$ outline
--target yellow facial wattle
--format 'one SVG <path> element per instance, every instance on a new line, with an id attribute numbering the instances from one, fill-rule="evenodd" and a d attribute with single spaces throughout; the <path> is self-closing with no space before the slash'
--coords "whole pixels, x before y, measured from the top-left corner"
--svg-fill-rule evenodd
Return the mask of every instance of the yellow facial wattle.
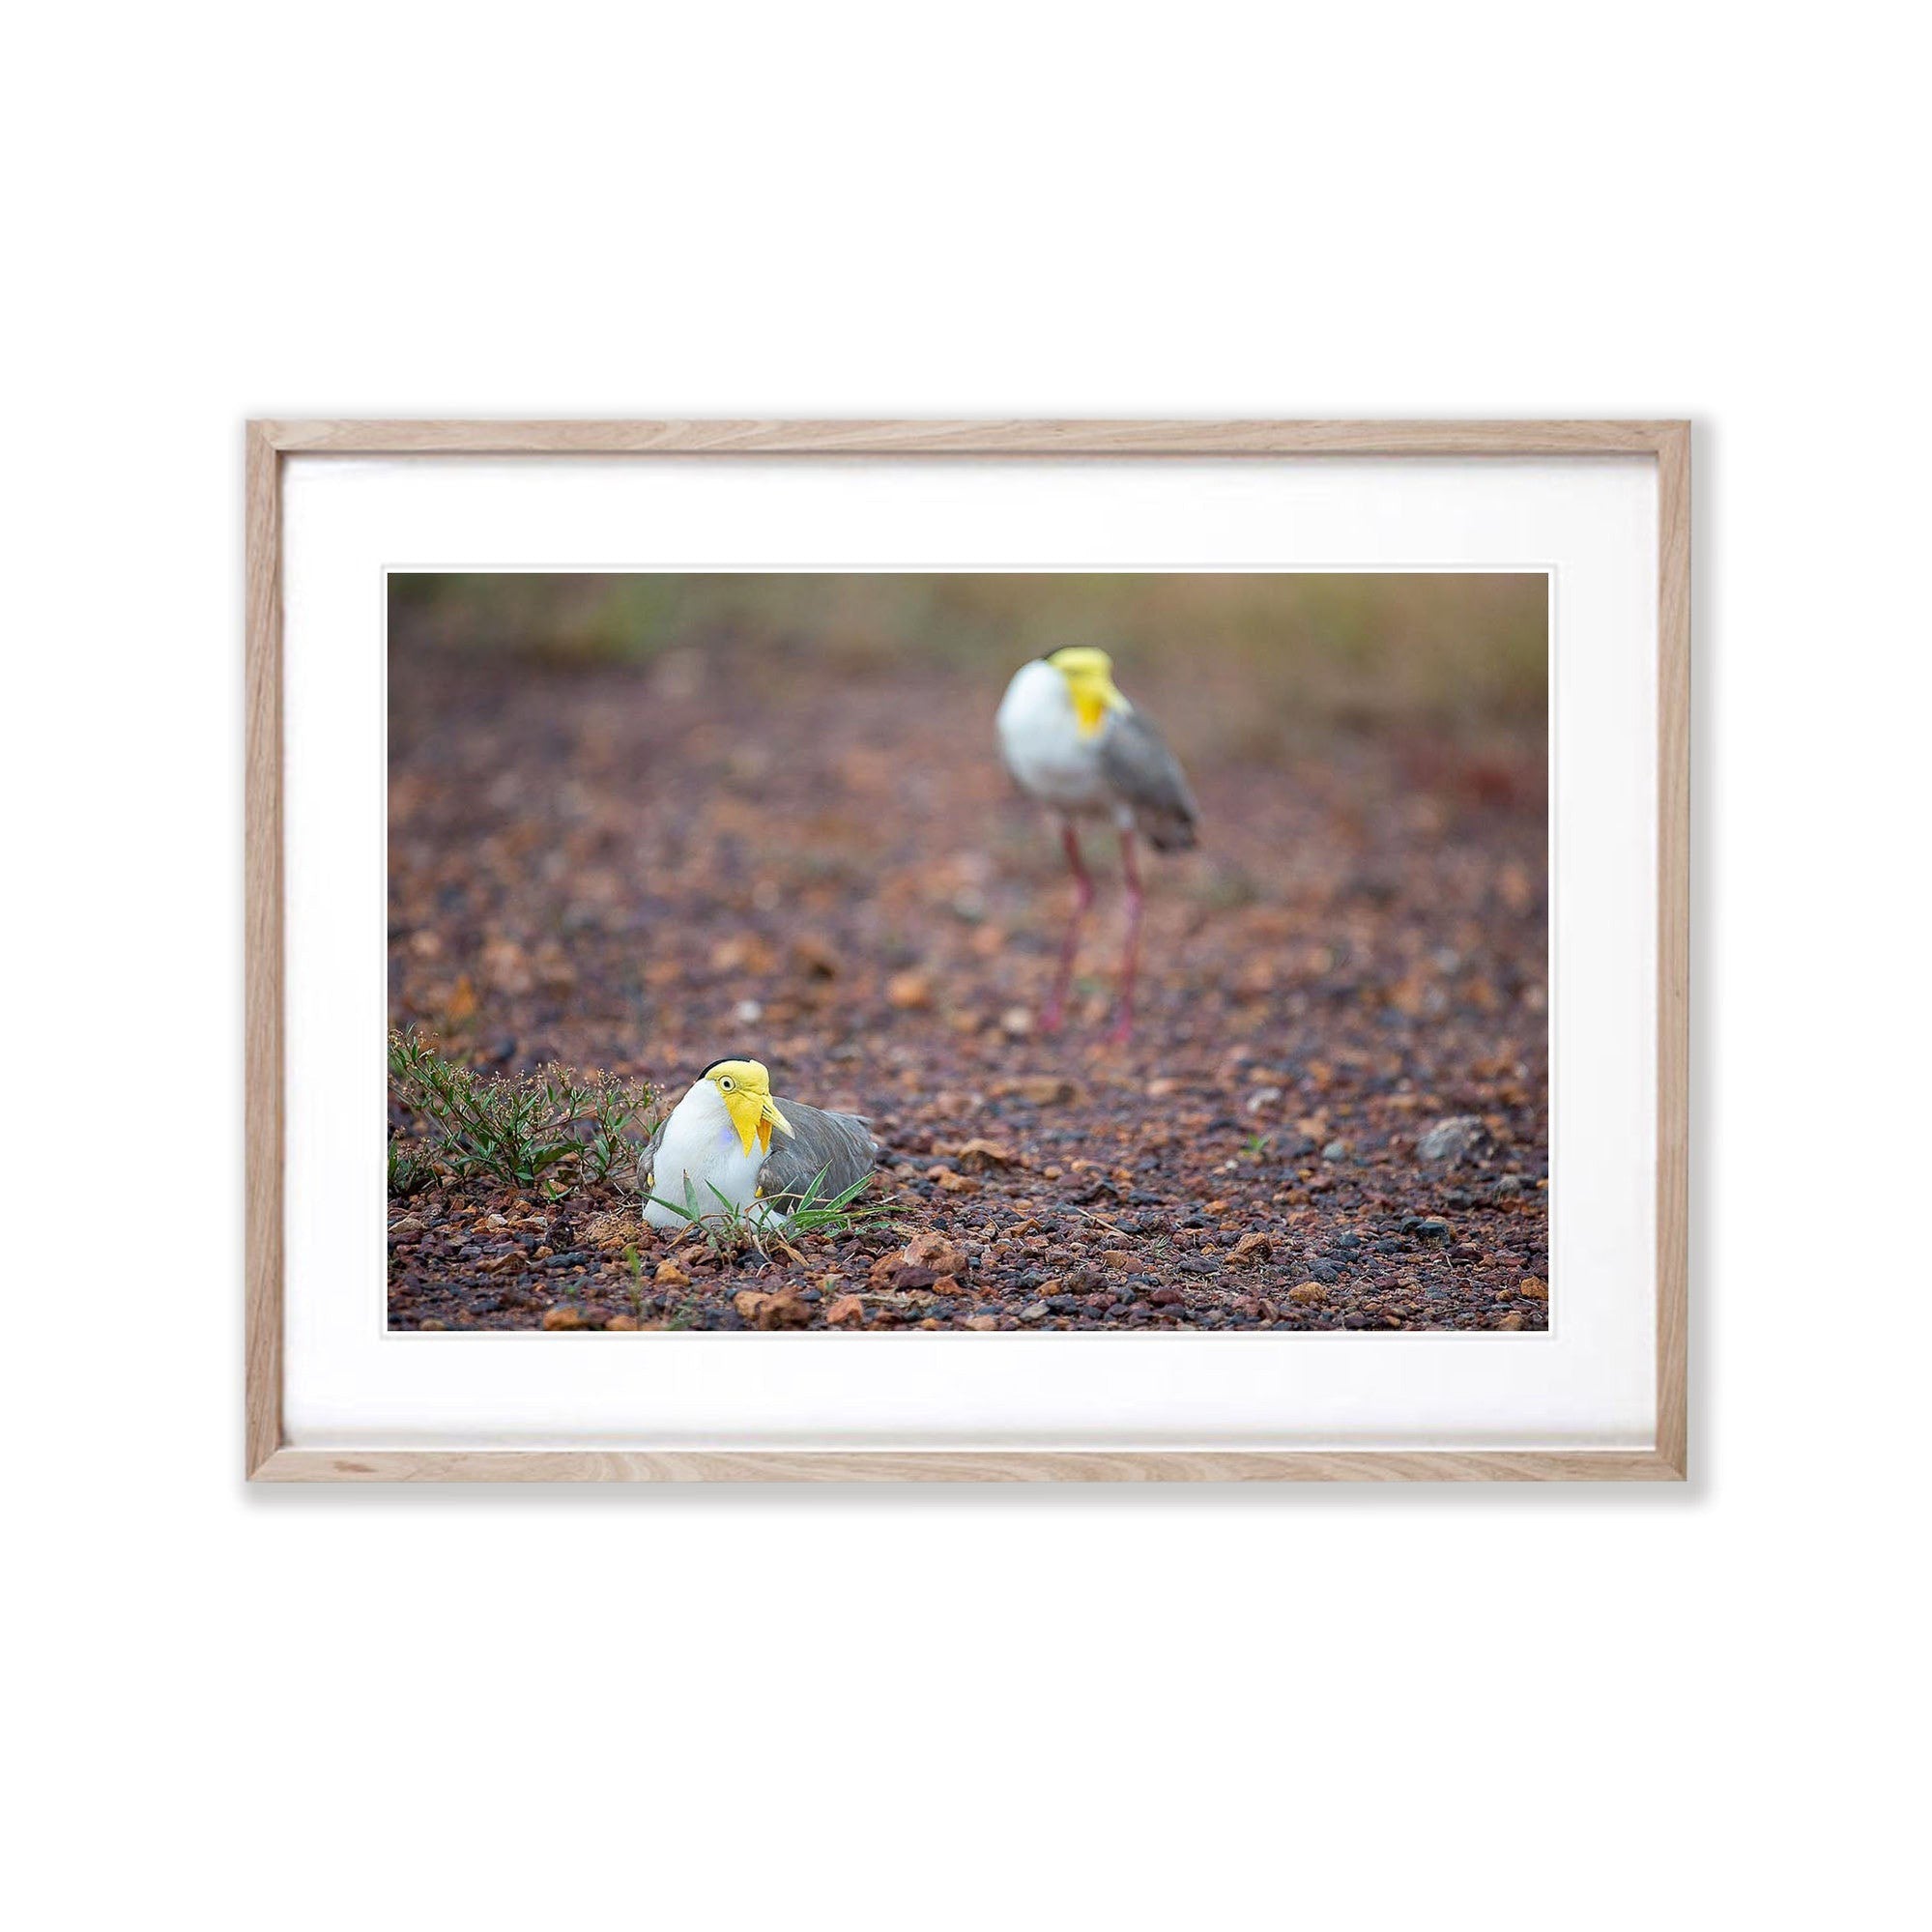
<path id="1" fill-rule="evenodd" d="M 716 1086 L 745 1154 L 749 1157 L 755 1148 L 768 1155 L 774 1130 L 791 1135 L 792 1127 L 770 1096 L 768 1076 L 762 1063 L 751 1061 L 721 1062 L 706 1075 Z"/>
<path id="2" fill-rule="evenodd" d="M 756 1145 L 761 1151 L 769 1152 L 770 1125 L 764 1118 L 762 1097 L 739 1086 L 723 1095 L 728 1111 L 744 1152 L 749 1157 Z"/>
<path id="3" fill-rule="evenodd" d="M 1102 728 L 1108 710 L 1125 708 L 1126 702 L 1111 680 L 1111 659 L 1105 651 L 1085 647 L 1069 647 L 1055 652 L 1047 660 L 1064 678 L 1076 713 L 1077 729 L 1082 737 L 1090 737 Z"/>

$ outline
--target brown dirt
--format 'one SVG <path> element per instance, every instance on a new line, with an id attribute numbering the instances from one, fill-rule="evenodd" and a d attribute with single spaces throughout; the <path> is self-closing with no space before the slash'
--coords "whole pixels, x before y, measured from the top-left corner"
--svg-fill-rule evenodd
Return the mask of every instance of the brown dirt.
<path id="1" fill-rule="evenodd" d="M 1067 1033 L 1049 1040 L 1026 1029 L 1049 983 L 1069 895 L 1053 836 L 1010 791 L 989 740 L 1000 682 L 916 660 L 859 679 L 815 679 L 813 663 L 717 649 L 583 671 L 419 649 L 391 658 L 389 973 L 394 1023 L 427 1025 L 451 1056 L 508 1070 L 554 1058 L 649 1080 L 671 1104 L 706 1061 L 735 1053 L 767 1061 L 777 1093 L 871 1115 L 904 1217 L 899 1235 L 800 1243 L 800 1255 L 719 1265 L 688 1240 L 675 1250 L 641 1225 L 627 1191 L 583 1188 L 553 1203 L 474 1184 L 391 1202 L 389 1317 L 395 1327 L 752 1326 L 874 1327 L 1541 1329 L 1548 1325 L 1544 793 L 1543 734 L 1356 727 L 1307 743 L 1260 729 L 1211 673 L 1134 688 L 1190 764 L 1203 810 L 1201 852 L 1145 863 L 1149 893 L 1139 1034 L 1127 1050 L 1104 1045 L 1119 908 L 1111 835 L 1086 840 L 1102 886 Z M 1423 1166 L 1416 1142 L 1446 1116 L 1478 1116 L 1488 1144 L 1456 1167 Z M 950 1274 L 887 1258 L 917 1231 L 958 1254 Z"/>

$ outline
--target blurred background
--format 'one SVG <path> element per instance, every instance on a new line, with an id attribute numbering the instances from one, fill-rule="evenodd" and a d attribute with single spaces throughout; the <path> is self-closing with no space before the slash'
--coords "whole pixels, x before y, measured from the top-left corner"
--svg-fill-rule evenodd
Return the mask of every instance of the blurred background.
<path id="1" fill-rule="evenodd" d="M 673 651 L 729 647 L 828 675 L 900 676 L 908 662 L 998 675 L 1073 641 L 1110 649 L 1124 685 L 1171 671 L 1177 657 L 1218 686 L 1238 679 L 1252 699 L 1214 729 L 1241 736 L 1252 731 L 1301 739 L 1335 729 L 1409 727 L 1479 736 L 1542 728 L 1547 697 L 1546 579 L 1539 574 L 403 574 L 390 578 L 391 649 L 520 656 L 534 666 L 643 664 Z"/>
<path id="2" fill-rule="evenodd" d="M 389 582 L 391 1021 L 424 1025 L 472 1061 L 516 1068 L 551 1057 L 672 1083 L 748 1039 L 804 1094 L 877 1108 L 900 1081 L 947 1091 L 1081 1051 L 1080 1026 L 1053 1048 L 1026 1028 L 1049 981 L 1069 901 L 1056 832 L 1009 784 L 995 749 L 994 715 L 1013 669 L 1069 642 L 1112 651 L 1119 684 L 1167 735 L 1201 799 L 1200 850 L 1150 862 L 1139 1065 L 1205 1065 L 1232 1051 L 1275 1066 L 1319 1063 L 1341 1098 L 1456 1089 L 1461 1107 L 1541 1108 L 1545 979 L 1546 583 L 1541 575 L 1220 574 L 395 575 Z M 1118 861 L 1109 828 L 1084 835 L 1102 891 L 1076 981 L 1081 1025 L 1105 1014 L 1118 960 Z"/>

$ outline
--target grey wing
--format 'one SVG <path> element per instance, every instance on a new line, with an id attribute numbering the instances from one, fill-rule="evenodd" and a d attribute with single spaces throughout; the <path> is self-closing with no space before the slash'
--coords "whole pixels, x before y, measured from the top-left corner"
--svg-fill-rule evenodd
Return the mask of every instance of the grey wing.
<path id="1" fill-rule="evenodd" d="M 668 1113 L 659 1123 L 648 1140 L 640 1150 L 636 1166 L 636 1175 L 641 1195 L 648 1196 L 653 1192 L 653 1179 L 655 1159 L 662 1142 L 669 1117 Z"/>
<path id="2" fill-rule="evenodd" d="M 1139 710 L 1130 708 L 1113 712 L 1098 750 L 1101 770 L 1117 796 L 1130 808 L 1137 827 L 1160 851 L 1183 851 L 1195 846 L 1197 807 L 1181 765 L 1156 729 Z"/>
<path id="3" fill-rule="evenodd" d="M 764 1197 L 784 1208 L 794 1205 L 809 1193 L 820 1201 L 833 1199 L 872 1173 L 876 1144 L 865 1121 L 858 1116 L 821 1110 L 782 1097 L 776 1102 L 793 1130 L 790 1135 L 775 1132 L 759 1180 Z"/>

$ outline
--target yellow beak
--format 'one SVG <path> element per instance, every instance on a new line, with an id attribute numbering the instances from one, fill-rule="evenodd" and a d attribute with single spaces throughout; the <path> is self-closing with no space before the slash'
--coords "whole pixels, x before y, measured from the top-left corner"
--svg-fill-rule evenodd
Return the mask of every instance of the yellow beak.
<path id="1" fill-rule="evenodd" d="M 723 1095 L 734 1127 L 748 1157 L 756 1146 L 761 1152 L 769 1153 L 773 1128 L 790 1136 L 793 1130 L 768 1094 L 760 1094 L 738 1087 Z"/>

